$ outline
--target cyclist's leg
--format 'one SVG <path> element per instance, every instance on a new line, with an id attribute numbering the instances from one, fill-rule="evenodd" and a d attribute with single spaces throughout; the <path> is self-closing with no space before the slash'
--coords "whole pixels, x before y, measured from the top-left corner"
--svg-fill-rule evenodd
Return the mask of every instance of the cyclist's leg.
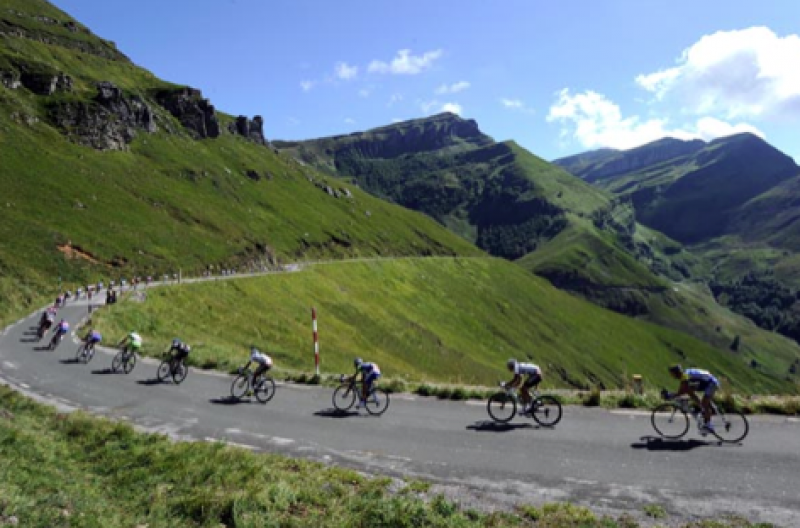
<path id="1" fill-rule="evenodd" d="M 703 398 L 701 402 L 701 407 L 705 423 L 709 424 L 711 421 L 712 410 L 711 405 L 714 395 L 718 387 L 716 384 L 710 383 L 705 389 Z"/>
<path id="2" fill-rule="evenodd" d="M 257 381 L 268 369 L 266 364 L 259 363 L 256 369 L 253 374 L 252 381 L 252 385 L 254 389 L 256 387 Z"/>
<path id="3" fill-rule="evenodd" d="M 520 390 L 522 402 L 525 410 L 529 409 L 530 405 L 532 402 L 532 396 L 529 389 L 535 388 L 541 380 L 541 376 L 535 375 L 536 376 L 530 375 L 526 380 L 522 386 Z"/>

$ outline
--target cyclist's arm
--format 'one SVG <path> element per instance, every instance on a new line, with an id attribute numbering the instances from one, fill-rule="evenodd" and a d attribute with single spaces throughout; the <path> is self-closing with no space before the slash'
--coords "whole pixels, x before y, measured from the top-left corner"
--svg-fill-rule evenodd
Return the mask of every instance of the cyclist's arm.
<path id="1" fill-rule="evenodd" d="M 512 380 L 506 384 L 506 385 L 510 387 L 514 387 L 519 384 L 519 383 L 522 378 L 519 374 L 515 374 Z"/>
<path id="2" fill-rule="evenodd" d="M 685 379 L 681 381 L 679 388 L 677 392 L 674 396 L 676 397 L 684 395 L 694 396 L 694 392 L 690 386 L 688 381 L 689 380 Z"/>

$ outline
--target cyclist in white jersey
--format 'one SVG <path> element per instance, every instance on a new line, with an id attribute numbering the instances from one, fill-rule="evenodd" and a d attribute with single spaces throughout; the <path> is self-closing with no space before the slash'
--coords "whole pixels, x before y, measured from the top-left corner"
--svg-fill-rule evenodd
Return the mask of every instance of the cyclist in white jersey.
<path id="1" fill-rule="evenodd" d="M 259 364 L 253 374 L 252 382 L 254 386 L 259 376 L 264 374 L 273 367 L 273 361 L 271 357 L 265 354 L 255 347 L 255 345 L 251 345 L 251 353 L 250 358 L 247 364 L 244 368 L 245 370 L 250 367 L 251 363 L 256 363 Z"/>
<path id="2" fill-rule="evenodd" d="M 697 404 L 701 407 L 704 420 L 704 425 L 700 431 L 713 432 L 713 426 L 711 423 L 711 417 L 712 413 L 711 404 L 715 393 L 720 385 L 718 380 L 709 372 L 705 370 L 694 368 L 690 368 L 685 370 L 678 364 L 669 367 L 669 371 L 672 377 L 681 381 L 678 392 L 674 394 L 667 394 L 668 400 L 683 395 L 687 395 Z M 703 400 L 699 400 L 695 391 L 703 391 Z"/>
<path id="3" fill-rule="evenodd" d="M 507 366 L 508 370 L 514 373 L 513 379 L 504 385 L 507 387 L 515 387 L 521 383 L 523 376 L 528 376 L 520 388 L 520 392 L 524 408 L 522 414 L 526 414 L 530 412 L 530 406 L 532 402 L 532 397 L 530 393 L 531 388 L 535 389 L 542 380 L 542 371 L 540 367 L 532 363 L 522 363 L 512 358 L 507 361 Z"/>

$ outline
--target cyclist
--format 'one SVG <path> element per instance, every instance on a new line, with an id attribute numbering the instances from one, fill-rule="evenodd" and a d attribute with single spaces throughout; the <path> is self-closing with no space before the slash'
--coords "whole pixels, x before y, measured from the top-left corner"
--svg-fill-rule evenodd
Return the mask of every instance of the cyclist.
<path id="1" fill-rule="evenodd" d="M 719 386 L 719 381 L 709 372 L 705 370 L 695 368 L 691 368 L 684 370 L 680 364 L 677 364 L 669 367 L 669 372 L 673 378 L 680 380 L 680 385 L 677 393 L 671 394 L 664 394 L 668 400 L 683 395 L 687 395 L 697 404 L 701 407 L 704 423 L 701 429 L 701 433 L 713 432 L 713 426 L 711 422 L 711 417 L 712 413 L 711 404 L 715 393 Z M 699 400 L 695 391 L 703 391 L 703 400 Z"/>
<path id="2" fill-rule="evenodd" d="M 381 377 L 381 372 L 379 366 L 375 363 L 365 362 L 360 358 L 354 358 L 354 366 L 356 371 L 352 378 L 354 379 L 360 372 L 362 376 L 362 393 L 360 401 L 356 406 L 356 410 L 362 406 L 366 406 L 367 397 L 375 381 Z"/>
<path id="3" fill-rule="evenodd" d="M 527 376 L 527 378 L 520 388 L 521 399 L 523 404 L 523 410 L 521 414 L 529 414 L 533 398 L 530 393 L 530 389 L 535 389 L 543 379 L 541 367 L 532 363 L 522 363 L 512 358 L 507 361 L 507 366 L 508 370 L 514 373 L 513 379 L 503 385 L 507 387 L 515 387 L 521 383 L 523 374 Z"/>
<path id="4" fill-rule="evenodd" d="M 87 350 L 93 350 L 95 345 L 100 342 L 101 342 L 102 338 L 101 334 L 97 331 L 91 328 L 87 333 L 83 340 L 87 345 Z"/>
<path id="5" fill-rule="evenodd" d="M 243 370 L 245 370 L 250 367 L 251 363 L 257 363 L 258 367 L 253 374 L 251 386 L 255 387 L 256 381 L 258 377 L 264 374 L 273 367 L 273 363 L 272 358 L 259 350 L 255 345 L 251 345 L 250 349 L 251 353 L 248 363 Z"/>
<path id="6" fill-rule="evenodd" d="M 53 335 L 51 340 L 51 344 L 55 344 L 61 341 L 66 334 L 69 333 L 70 328 L 69 324 L 65 319 L 61 319 L 58 325 L 54 328 Z"/>
<path id="7" fill-rule="evenodd" d="M 183 361 L 187 358 L 192 348 L 187 344 L 183 342 L 178 338 L 174 338 L 171 345 L 170 349 L 166 353 L 172 355 L 172 360 L 176 366 L 178 362 Z"/>
<path id="8" fill-rule="evenodd" d="M 51 306 L 43 313 L 40 322 L 39 335 L 40 340 L 44 335 L 52 326 L 54 324 L 57 311 L 55 307 Z"/>
<path id="9" fill-rule="evenodd" d="M 142 339 L 140 335 L 134 331 L 132 331 L 116 345 L 118 346 L 122 346 L 127 349 L 128 352 L 134 352 L 141 348 L 142 344 Z"/>

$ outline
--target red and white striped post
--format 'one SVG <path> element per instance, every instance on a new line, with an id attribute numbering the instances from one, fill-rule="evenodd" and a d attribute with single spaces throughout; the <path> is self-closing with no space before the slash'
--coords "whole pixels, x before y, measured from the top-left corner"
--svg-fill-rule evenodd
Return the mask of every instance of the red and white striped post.
<path id="1" fill-rule="evenodd" d="M 320 373 L 319 368 L 319 348 L 318 335 L 316 310 L 312 306 L 312 318 L 313 336 L 313 340 L 315 360 L 315 372 L 318 377 Z"/>

